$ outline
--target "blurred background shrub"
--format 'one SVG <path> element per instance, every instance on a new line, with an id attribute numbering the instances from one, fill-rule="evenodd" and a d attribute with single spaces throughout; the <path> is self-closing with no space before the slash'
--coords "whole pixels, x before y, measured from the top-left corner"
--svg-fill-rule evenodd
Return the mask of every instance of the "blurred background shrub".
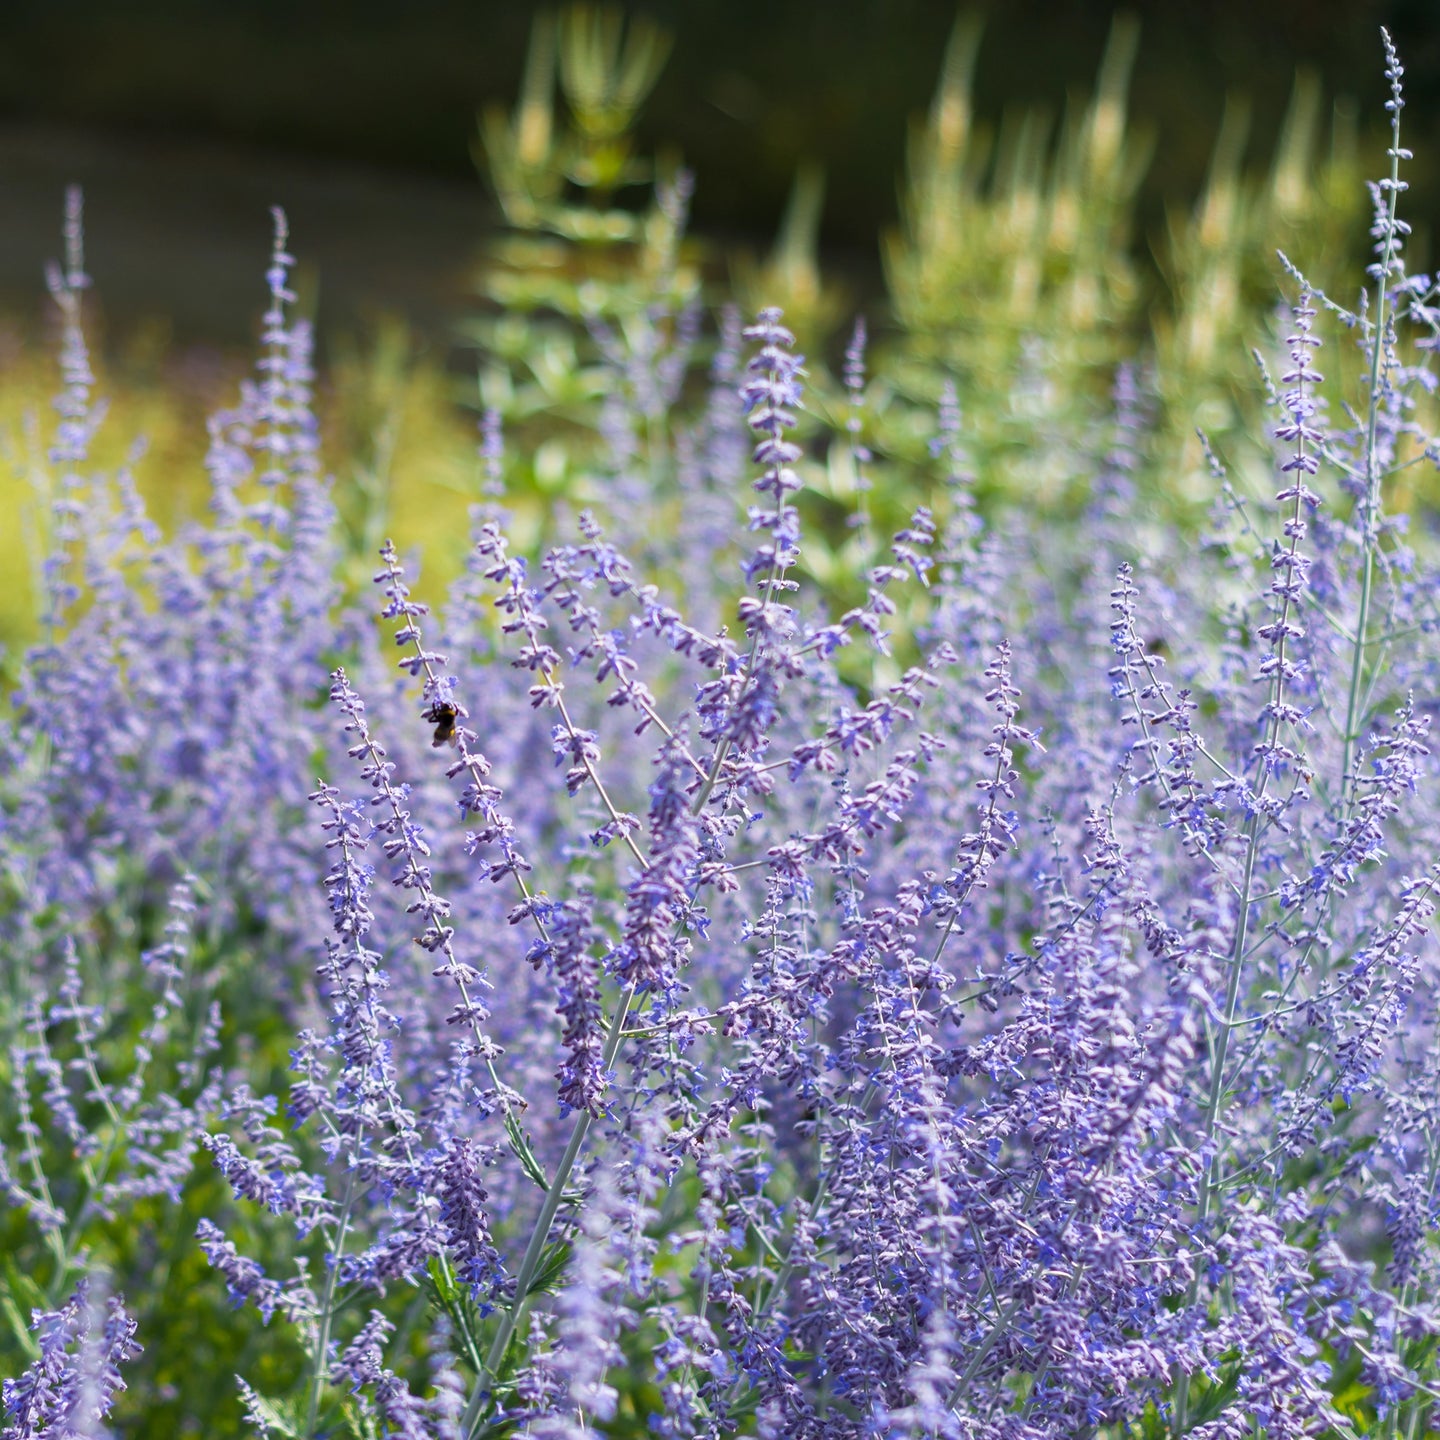
<path id="1" fill-rule="evenodd" d="M 1161 413 L 1138 465 L 1136 526 L 1193 521 L 1214 489 L 1196 427 L 1202 427 L 1240 481 L 1263 464 L 1263 382 L 1249 356 L 1279 298 L 1277 247 L 1323 286 L 1362 250 L 1367 217 L 1356 103 L 1378 87 L 1378 24 L 1392 25 L 1409 57 L 1418 169 L 1414 265 L 1426 263 L 1426 143 L 1440 29 L 1426 7 L 1397 4 L 1173 7 L 1016 4 L 963 10 L 920 0 L 818 7 L 698 4 L 611 8 L 462 7 L 436 1 L 409 7 L 237 4 L 220 16 L 168 4 L 81 7 L 62 23 L 51 7 L 18 3 L 0 21 L 0 134 L 14 201 L 1 250 L 0 524 L 35 539 L 48 483 L 36 425 L 54 387 L 37 280 L 64 179 L 87 183 L 102 385 L 115 413 L 99 437 L 105 463 L 129 462 L 162 523 L 203 502 L 204 416 L 232 390 L 259 307 L 259 262 L 271 199 L 290 208 L 303 304 L 320 321 L 325 455 L 360 577 L 382 533 L 426 555 L 428 587 L 457 571 L 466 507 L 483 489 L 475 419 L 492 407 L 511 436 L 505 479 L 524 537 L 552 513 L 631 486 L 670 497 L 695 439 L 726 306 L 782 305 L 810 356 L 812 428 L 806 502 L 829 547 L 811 551 L 815 579 L 844 586 L 876 525 L 895 525 L 929 492 L 935 407 L 953 384 L 982 505 L 1013 498 L 1064 510 L 1079 500 L 1076 457 L 1122 362 L 1136 366 Z M 33 594 L 19 577 L 0 600 L 0 637 L 13 647 L 32 630 Z M 855 316 L 868 321 L 869 347 L 840 378 Z"/>

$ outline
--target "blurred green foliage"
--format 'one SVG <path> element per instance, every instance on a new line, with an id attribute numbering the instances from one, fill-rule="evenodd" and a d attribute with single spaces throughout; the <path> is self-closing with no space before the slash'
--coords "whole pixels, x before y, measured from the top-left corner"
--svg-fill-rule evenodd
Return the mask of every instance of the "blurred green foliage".
<path id="1" fill-rule="evenodd" d="M 885 239 L 885 258 L 897 335 L 883 367 L 901 393 L 917 401 L 936 396 L 938 375 L 954 379 L 967 420 L 967 437 L 983 486 L 1011 496 L 1062 498 L 1076 471 L 1060 448 L 1038 466 L 1034 446 L 1037 420 L 1080 434 L 1125 360 L 1143 368 L 1161 406 L 1142 487 L 1154 502 L 1183 510 L 1214 491 L 1195 430 L 1202 426 L 1220 450 L 1250 447 L 1241 464 L 1265 463 L 1262 389 L 1256 385 L 1250 348 L 1264 338 L 1281 295 L 1277 249 L 1283 249 L 1317 286 L 1327 288 L 1350 271 L 1363 236 L 1366 203 L 1350 108 L 1338 106 L 1327 126 L 1315 78 L 1300 74 L 1268 176 L 1242 173 L 1246 106 L 1233 100 L 1218 138 L 1207 186 L 1190 210 L 1172 211 L 1164 234 L 1150 238 L 1152 274 L 1137 253 L 1136 196 L 1155 151 L 1150 137 L 1127 114 L 1127 88 L 1139 36 L 1133 20 L 1117 18 L 1090 102 L 1071 106 L 1058 128 L 1036 110 L 1007 116 L 996 132 L 976 122 L 970 93 L 980 39 L 978 22 L 963 16 L 955 29 L 928 119 L 912 133 L 902 194 L 902 227 Z"/>
<path id="2" fill-rule="evenodd" d="M 1110 397 L 1119 365 L 1134 366 L 1147 402 L 1134 525 L 1196 524 L 1216 490 L 1200 427 L 1243 491 L 1264 485 L 1270 468 L 1266 386 L 1253 347 L 1270 348 L 1285 280 L 1278 249 L 1322 288 L 1353 272 L 1364 238 L 1367 204 L 1352 107 L 1326 107 L 1315 77 L 1300 73 L 1266 173 L 1243 167 L 1248 110 L 1238 98 L 1227 109 L 1204 191 L 1148 236 L 1137 215 L 1142 184 L 1156 157 L 1153 136 L 1129 114 L 1128 92 L 1140 34 L 1133 18 L 1116 18 L 1091 99 L 1073 99 L 1060 117 L 1022 107 L 992 125 L 977 115 L 972 90 L 984 29 L 977 13 L 960 13 L 928 113 L 912 127 L 901 185 L 901 224 L 881 237 L 889 304 L 873 325 L 866 383 L 852 394 L 836 378 L 851 309 L 843 290 L 829 281 L 818 249 L 825 176 L 802 165 L 773 252 L 763 259 L 682 237 L 684 182 L 673 158 L 641 159 L 634 129 L 667 43 L 653 25 L 587 6 L 536 20 L 524 86 L 514 112 L 486 111 L 476 152 L 508 223 L 491 245 L 481 284 L 483 312 L 470 331 L 481 351 L 481 400 L 503 414 L 522 476 L 536 489 L 591 504 L 622 465 L 601 419 L 617 374 L 674 349 L 688 307 L 780 305 L 808 354 L 807 564 L 811 577 L 847 603 L 875 543 L 920 503 L 941 503 L 931 449 L 941 392 L 953 385 L 963 418 L 963 444 L 982 503 L 1037 506 L 1058 517 L 1084 499 L 1085 478 L 1109 443 Z M 644 396 L 632 394 L 628 417 L 652 497 L 676 494 L 676 428 L 693 418 L 695 404 L 645 411 Z M 624 362 L 607 361 L 596 331 L 616 330 Z M 621 207 L 627 187 L 650 185 L 649 208 Z M 602 142 L 592 119 L 593 96 L 610 96 Z"/>
<path id="3" fill-rule="evenodd" d="M 1215 486 L 1195 428 L 1203 427 L 1241 485 L 1266 471 L 1265 390 L 1249 353 L 1271 333 L 1283 250 L 1321 286 L 1347 271 L 1363 245 L 1366 204 L 1353 110 L 1326 105 L 1314 77 L 1300 76 L 1267 174 L 1245 169 L 1246 106 L 1231 101 L 1203 193 L 1169 213 L 1161 233 L 1146 234 L 1136 212 L 1141 183 L 1156 160 L 1153 137 L 1129 116 L 1128 89 L 1139 37 L 1134 20 L 1117 19 L 1090 100 L 1073 99 L 1059 118 L 1027 107 L 990 122 L 975 112 L 974 76 L 984 37 L 979 16 L 962 12 L 944 56 L 932 105 L 909 135 L 898 227 L 881 237 L 888 303 L 872 320 L 868 378 L 857 400 L 835 378 L 852 304 L 818 254 L 825 176 L 802 165 L 773 251 L 760 258 L 685 233 L 689 181 L 675 153 L 648 154 L 639 139 L 644 102 L 661 76 L 672 41 L 657 23 L 596 5 L 536 17 L 518 101 L 483 109 L 474 150 L 506 221 L 487 247 L 478 312 L 461 323 L 478 350 L 479 385 L 463 401 L 501 412 L 507 433 L 506 479 L 522 542 L 536 538 L 555 502 L 596 503 L 616 476 L 616 415 L 629 433 L 627 467 L 644 476 L 652 495 L 675 495 L 678 448 L 701 405 L 709 317 L 733 299 L 744 313 L 779 304 L 808 352 L 811 457 L 806 466 L 811 577 L 843 589 L 870 540 L 934 497 L 936 473 L 929 451 L 941 389 L 954 384 L 981 503 L 1018 500 L 1063 510 L 1081 500 L 1082 456 L 1104 448 L 1109 393 L 1122 360 L 1136 365 L 1157 405 L 1142 458 L 1138 525 L 1193 521 Z M 456 406 L 453 378 L 397 321 L 335 343 L 320 395 L 326 454 L 360 580 L 381 534 L 425 555 L 430 595 L 459 567 L 467 504 L 481 493 L 473 417 Z M 223 398 L 223 387 L 186 388 L 122 350 L 101 375 L 115 412 L 100 433 L 98 464 L 124 464 L 139 434 L 149 442 L 136 478 L 164 524 L 205 504 L 203 413 Z M 2 348 L 0 512 L 33 556 L 43 548 L 47 465 L 38 440 L 54 363 L 25 344 Z M 14 645 L 28 633 L 33 604 L 23 578 L 0 597 L 0 637 Z M 667 361 L 684 369 L 679 403 L 669 403 L 634 377 Z M 849 435 L 863 437 L 863 480 Z"/>
<path id="4" fill-rule="evenodd" d="M 685 238 L 688 181 L 672 158 L 645 159 L 638 155 L 634 129 L 644 99 L 657 79 L 669 47 L 669 36 L 643 19 L 625 22 L 618 11 L 581 5 L 536 18 L 523 89 L 512 116 L 493 106 L 482 114 L 475 156 L 492 184 L 509 226 L 490 246 L 481 284 L 484 311 L 465 331 L 480 350 L 479 400 L 504 420 L 512 457 L 511 484 L 580 501 L 594 498 L 606 445 L 601 433 L 605 402 L 619 400 L 648 472 L 659 481 L 669 467 L 671 407 L 606 366 L 594 333 L 600 326 L 631 354 L 645 353 L 651 364 L 683 345 L 682 318 L 702 305 L 702 246 Z M 617 193 L 644 185 L 651 201 L 644 209 L 623 206 Z M 558 115 L 554 95 L 557 73 L 565 109 Z"/>

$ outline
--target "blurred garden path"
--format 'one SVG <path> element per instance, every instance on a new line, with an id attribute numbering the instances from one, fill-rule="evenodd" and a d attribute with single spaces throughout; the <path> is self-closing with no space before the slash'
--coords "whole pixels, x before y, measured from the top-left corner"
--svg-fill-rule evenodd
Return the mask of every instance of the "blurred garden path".
<path id="1" fill-rule="evenodd" d="M 340 161 L 289 158 L 209 141 L 148 137 L 24 124 L 0 125 L 0 312 L 31 319 L 43 313 L 45 261 L 59 256 L 64 187 L 76 182 L 85 189 L 87 267 L 95 282 L 99 313 L 112 333 L 162 317 L 176 342 L 246 345 L 257 333 L 271 225 L 270 206 L 283 204 L 289 215 L 302 304 L 315 307 L 322 334 L 351 329 L 380 312 L 402 315 L 419 334 L 443 342 L 463 310 L 492 208 L 480 182 L 373 169 Z"/>

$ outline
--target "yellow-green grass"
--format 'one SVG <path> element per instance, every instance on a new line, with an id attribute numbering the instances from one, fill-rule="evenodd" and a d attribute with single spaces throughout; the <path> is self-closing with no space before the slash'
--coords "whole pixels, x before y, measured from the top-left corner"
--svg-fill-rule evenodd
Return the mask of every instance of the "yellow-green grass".
<path id="1" fill-rule="evenodd" d="M 346 545 L 345 578 L 351 585 L 368 582 L 374 551 L 386 536 L 392 536 L 404 554 L 425 558 L 420 587 L 427 599 L 438 599 L 463 562 L 469 507 L 480 495 L 475 416 L 456 400 L 457 381 L 397 323 L 386 323 L 363 338 L 338 343 L 323 366 L 316 394 L 325 471 L 332 477 Z M 128 466 L 152 516 L 167 535 L 204 515 L 209 502 L 207 417 L 217 409 L 234 403 L 252 362 L 244 355 L 174 350 L 156 331 L 143 331 L 95 363 L 95 398 L 107 407 L 84 471 L 104 476 Z M 49 544 L 50 507 L 57 471 L 50 457 L 57 418 L 53 403 L 61 380 L 54 345 L 0 320 L 0 532 L 6 553 L 5 584 L 0 590 L 0 643 L 7 649 L 6 671 L 13 676 L 16 654 L 37 636 L 39 563 Z M 522 495 L 512 503 L 522 537 L 533 537 L 535 508 Z"/>

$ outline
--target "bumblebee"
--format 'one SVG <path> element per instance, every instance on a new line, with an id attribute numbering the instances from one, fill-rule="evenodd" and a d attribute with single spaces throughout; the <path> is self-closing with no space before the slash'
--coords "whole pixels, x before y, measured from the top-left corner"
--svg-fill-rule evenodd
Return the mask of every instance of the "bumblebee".
<path id="1" fill-rule="evenodd" d="M 423 718 L 434 726 L 432 748 L 438 748 L 446 744 L 457 745 L 458 741 L 455 728 L 461 712 L 454 704 L 443 701 L 435 701 L 424 713 Z"/>

